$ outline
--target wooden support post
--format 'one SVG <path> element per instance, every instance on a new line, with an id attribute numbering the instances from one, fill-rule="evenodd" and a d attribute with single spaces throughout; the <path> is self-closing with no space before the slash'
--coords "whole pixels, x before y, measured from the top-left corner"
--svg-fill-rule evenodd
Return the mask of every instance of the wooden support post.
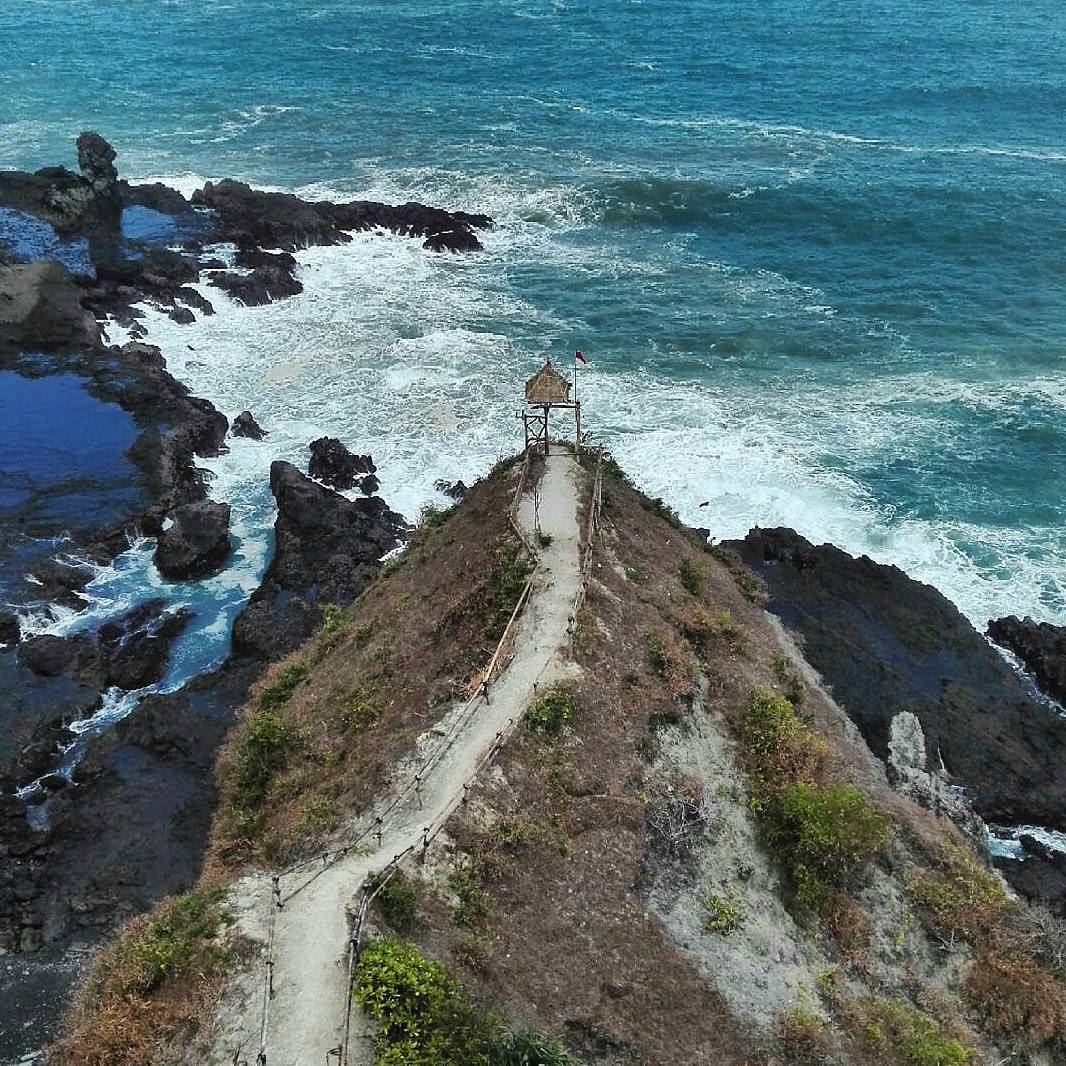
<path id="1" fill-rule="evenodd" d="M 543 406 L 544 416 L 544 454 L 546 458 L 549 454 L 550 441 L 549 424 L 549 416 L 550 406 L 546 404 Z"/>

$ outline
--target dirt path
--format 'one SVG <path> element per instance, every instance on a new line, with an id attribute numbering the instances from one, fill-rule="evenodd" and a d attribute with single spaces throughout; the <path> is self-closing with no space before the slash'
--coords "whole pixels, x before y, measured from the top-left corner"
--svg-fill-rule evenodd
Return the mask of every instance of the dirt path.
<path id="1" fill-rule="evenodd" d="M 278 912 L 274 938 L 275 993 L 270 1005 L 267 1047 L 267 1066 L 322 1066 L 329 1050 L 338 1046 L 346 993 L 346 946 L 349 926 L 346 908 L 353 902 L 365 878 L 422 838 L 423 828 L 455 805 L 468 778 L 512 717 L 522 713 L 532 698 L 536 681 L 547 680 L 546 671 L 567 637 L 570 616 L 580 585 L 580 540 L 577 487 L 582 473 L 570 454 L 551 455 L 539 484 L 539 527 L 553 539 L 541 549 L 536 581 L 517 629 L 512 659 L 491 688 L 491 703 L 480 702 L 447 753 L 422 780 L 420 806 L 415 796 L 392 812 L 384 823 L 381 845 L 371 836 L 368 847 L 354 852 L 325 871 Z M 250 995 L 240 1025 L 230 1025 L 217 1061 L 232 1062 L 233 1048 L 242 1043 L 246 1059 L 254 1062 L 259 1034 L 259 1003 Z M 260 914 L 269 893 L 269 881 L 259 876 L 242 881 L 237 909 Z M 372 1051 L 363 1033 L 371 1028 L 356 1008 L 352 1024 L 351 1065 L 371 1063 Z M 535 524 L 533 497 L 528 492 L 521 502 L 517 519 L 532 536 Z M 246 923 L 241 919 L 242 932 L 261 939 L 261 920 Z M 283 896 L 297 887 L 306 876 L 288 876 L 282 886 Z"/>

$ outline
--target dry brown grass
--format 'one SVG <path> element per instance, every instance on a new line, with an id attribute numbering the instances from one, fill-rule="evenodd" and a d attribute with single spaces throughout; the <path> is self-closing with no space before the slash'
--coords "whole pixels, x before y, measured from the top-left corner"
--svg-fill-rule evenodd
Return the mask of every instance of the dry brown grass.
<path id="1" fill-rule="evenodd" d="M 504 604 L 500 588 L 516 576 L 504 570 L 517 556 L 517 545 L 506 521 L 518 469 L 510 467 L 478 483 L 455 514 L 421 533 L 400 564 L 374 583 L 348 611 L 334 612 L 321 633 L 287 660 L 274 666 L 252 692 L 249 703 L 219 754 L 218 775 L 221 795 L 207 862 L 209 873 L 228 873 L 249 862 L 278 863 L 317 847 L 387 784 L 388 768 L 443 716 L 455 698 L 464 696 L 495 645 Z M 308 673 L 286 693 L 285 678 Z"/>
<path id="2" fill-rule="evenodd" d="M 219 907 L 221 889 L 201 888 L 181 896 L 162 900 L 150 913 L 134 919 L 98 957 L 90 975 L 80 989 L 65 1021 L 63 1037 L 46 1053 L 49 1066 L 147 1066 L 158 1061 L 162 1047 L 193 1030 L 214 1001 L 225 980 L 225 971 L 238 949 L 226 939 L 224 917 Z"/>

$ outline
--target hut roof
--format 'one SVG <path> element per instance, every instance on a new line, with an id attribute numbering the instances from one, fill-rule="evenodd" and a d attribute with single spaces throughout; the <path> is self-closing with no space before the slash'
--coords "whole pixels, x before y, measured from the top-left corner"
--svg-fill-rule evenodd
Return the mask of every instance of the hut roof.
<path id="1" fill-rule="evenodd" d="M 543 367 L 525 383 L 525 397 L 528 404 L 568 403 L 571 385 L 569 381 L 555 369 L 548 358 Z"/>

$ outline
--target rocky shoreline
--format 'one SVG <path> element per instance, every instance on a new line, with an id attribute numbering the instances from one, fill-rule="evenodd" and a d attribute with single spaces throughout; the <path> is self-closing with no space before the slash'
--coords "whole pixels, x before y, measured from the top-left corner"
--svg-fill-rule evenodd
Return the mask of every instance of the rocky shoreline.
<path id="1" fill-rule="evenodd" d="M 171 645 L 190 619 L 155 599 L 68 637 L 23 635 L 14 613 L 0 614 L 0 678 L 11 696 L 0 763 L 0 1035 L 0 1059 L 39 1047 L 52 1033 L 71 983 L 99 938 L 162 896 L 186 888 L 198 874 L 214 804 L 213 759 L 235 711 L 266 664 L 301 643 L 321 624 L 326 603 L 349 603 L 372 579 L 384 554 L 401 544 L 407 525 L 380 499 L 373 461 L 336 441 L 311 447 L 311 472 L 345 489 L 358 481 L 364 497 L 353 502 L 286 463 L 275 463 L 270 483 L 278 504 L 275 556 L 260 586 L 236 621 L 232 654 L 220 668 L 169 694 L 150 694 L 165 672 Z M 81 612 L 94 567 L 109 563 L 140 536 L 156 537 L 155 564 L 166 582 L 196 579 L 225 567 L 230 551 L 228 503 L 213 500 L 197 461 L 225 450 L 227 435 L 266 437 L 250 412 L 221 413 L 170 375 L 159 349 L 138 340 L 115 346 L 105 339 L 111 321 L 143 337 L 141 303 L 161 308 L 181 324 L 215 309 L 190 283 L 205 282 L 252 306 L 301 292 L 293 250 L 310 245 L 344 243 L 356 229 L 382 228 L 420 239 L 430 251 L 477 251 L 477 231 L 491 219 L 414 204 L 313 204 L 227 180 L 205 187 L 190 200 L 164 186 L 132 186 L 118 178 L 114 150 L 95 133 L 78 138 L 79 173 L 52 166 L 31 174 L 0 171 L 0 208 L 41 219 L 65 239 L 84 238 L 92 271 L 76 275 L 56 261 L 24 261 L 0 243 L 0 368 L 27 377 L 76 374 L 91 395 L 128 411 L 140 432 L 128 452 L 149 505 L 103 527 L 82 527 L 61 557 L 43 555 L 34 561 L 26 597 Z M 122 214 L 134 206 L 170 217 L 170 233 L 199 233 L 176 247 L 131 243 L 122 236 Z M 142 693 L 134 710 L 110 729 L 79 741 L 67 723 L 90 716 L 112 692 Z M 41 537 L 68 532 L 44 527 L 29 508 L 13 527 Z M 204 241 L 235 245 L 233 268 L 204 251 Z M 70 780 L 59 770 L 75 742 L 83 752 Z M 29 810 L 15 792 L 30 785 Z"/>
<path id="2" fill-rule="evenodd" d="M 1031 686 L 940 592 L 895 568 L 852 556 L 830 544 L 815 546 L 791 529 L 753 529 L 744 540 L 724 543 L 767 583 L 769 610 L 800 638 L 806 659 L 819 671 L 874 753 L 888 762 L 896 718 L 912 714 L 921 725 L 927 752 L 926 773 L 945 772 L 979 817 L 996 826 L 1034 825 L 1057 831 L 1066 831 L 1066 718 L 1034 694 Z M 1017 653 L 1039 679 L 1057 678 L 1066 667 L 1066 632 L 1056 627 L 1011 619 L 990 623 L 989 635 Z M 1025 861 L 1002 860 L 997 863 L 1019 892 L 1043 900 L 1059 912 L 1066 910 L 1066 857 L 1024 837 Z"/>

